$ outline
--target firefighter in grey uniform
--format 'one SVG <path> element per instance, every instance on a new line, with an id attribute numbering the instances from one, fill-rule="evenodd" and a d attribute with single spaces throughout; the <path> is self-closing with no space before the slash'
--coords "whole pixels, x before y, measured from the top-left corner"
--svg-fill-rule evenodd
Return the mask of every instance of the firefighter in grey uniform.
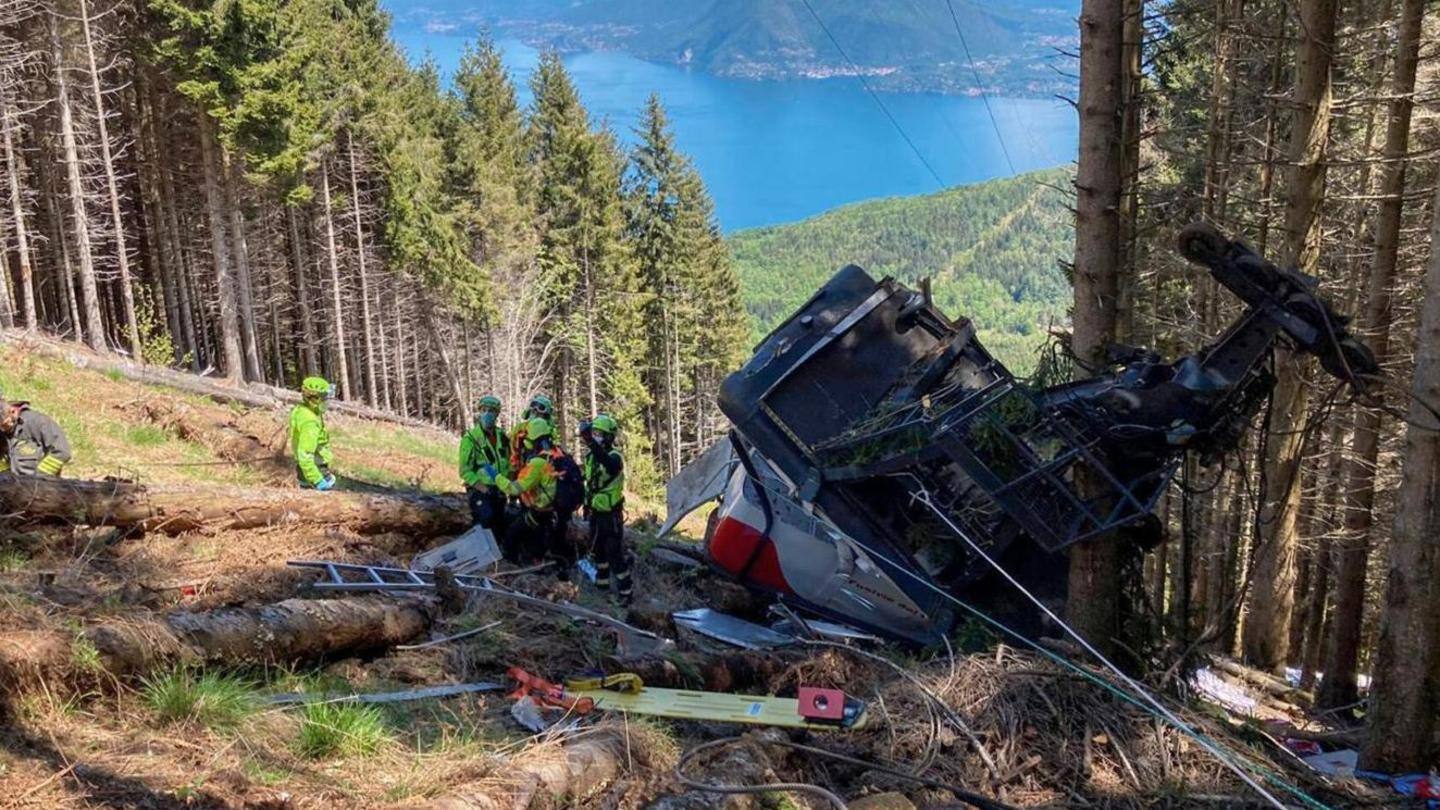
<path id="1" fill-rule="evenodd" d="M 8 402 L 0 393 L 0 473 L 10 472 L 20 475 L 36 475 L 56 477 L 71 459 L 71 448 L 64 432 L 52 418 L 30 408 L 28 401 Z"/>

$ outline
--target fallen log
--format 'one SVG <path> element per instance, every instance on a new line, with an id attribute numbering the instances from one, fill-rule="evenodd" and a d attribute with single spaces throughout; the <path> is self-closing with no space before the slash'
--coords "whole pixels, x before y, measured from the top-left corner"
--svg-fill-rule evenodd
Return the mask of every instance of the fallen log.
<path id="1" fill-rule="evenodd" d="M 236 530 L 288 524 L 340 524 L 365 534 L 392 532 L 429 536 L 458 533 L 469 527 L 469 515 L 460 497 L 410 493 L 315 492 L 310 490 L 175 486 L 145 486 L 128 482 L 71 480 L 4 474 L 0 474 L 0 516 L 26 522 L 55 522 L 177 534 L 201 528 Z"/>
<path id="2" fill-rule="evenodd" d="M 141 365 L 119 356 L 94 352 L 74 344 L 67 344 L 20 330 L 0 330 L 0 343 L 8 343 L 37 354 L 66 361 L 75 367 L 94 369 L 142 384 L 167 387 L 207 397 L 222 404 L 239 404 L 251 407 L 276 409 L 299 403 L 300 398 L 297 392 L 261 383 L 243 383 L 206 377 L 163 367 Z M 333 412 L 364 419 L 444 431 L 446 427 L 350 402 L 331 401 L 329 409 Z"/>
<path id="3" fill-rule="evenodd" d="M 432 618 L 430 608 L 422 603 L 353 598 L 329 600 L 292 599 L 259 608 L 230 608 L 200 613 L 178 612 L 159 617 L 128 618 L 89 626 L 72 635 L 61 631 L 13 631 L 0 634 L 0 684 L 11 690 L 44 680 L 71 680 L 77 674 L 106 674 L 117 677 L 141 675 L 163 666 L 204 663 L 245 664 L 305 663 L 388 648 L 416 638 L 428 630 Z"/>
<path id="4" fill-rule="evenodd" d="M 621 773 L 620 759 L 627 748 L 622 734 L 612 728 L 601 727 L 584 732 L 584 736 L 562 743 L 552 752 L 539 747 L 527 748 L 505 763 L 503 772 L 494 778 L 421 805 L 436 810 L 522 810 L 531 806 L 579 806 L 587 798 L 607 788 Z"/>
<path id="5" fill-rule="evenodd" d="M 1288 703 L 1303 702 L 1307 704 L 1313 704 L 1314 699 L 1312 694 L 1296 687 L 1284 680 L 1275 676 L 1243 665 L 1227 659 L 1215 658 L 1212 664 L 1219 670 L 1242 680 L 1246 683 Z"/>
<path id="6" fill-rule="evenodd" d="M 207 447 L 223 460 L 261 467 L 278 474 L 294 473 L 292 463 L 282 447 L 269 446 L 259 437 L 240 428 L 232 422 L 217 422 L 183 403 L 158 398 L 141 402 L 137 408 L 144 418 L 186 440 Z M 284 436 L 284 431 L 276 431 L 277 436 Z"/>

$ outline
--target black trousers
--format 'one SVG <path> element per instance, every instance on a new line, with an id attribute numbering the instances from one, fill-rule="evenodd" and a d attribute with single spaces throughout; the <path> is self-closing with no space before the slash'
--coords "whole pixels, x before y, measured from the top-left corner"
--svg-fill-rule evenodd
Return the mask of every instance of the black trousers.
<path id="1" fill-rule="evenodd" d="M 550 557 L 559 563 L 558 576 L 563 581 L 568 581 L 578 558 L 577 546 L 570 540 L 568 532 L 573 514 L 573 510 L 554 511 L 555 520 L 548 538 L 547 549 Z"/>
<path id="2" fill-rule="evenodd" d="M 479 525 L 491 530 L 498 538 L 503 536 L 507 517 L 506 513 L 507 499 L 506 495 L 495 487 L 488 487 L 483 490 L 476 488 L 467 489 L 468 503 L 473 525 Z"/>
<path id="3" fill-rule="evenodd" d="M 609 589 L 612 573 L 622 600 L 630 599 L 634 590 L 624 542 L 624 523 L 623 506 L 618 506 L 609 512 L 592 512 L 590 522 L 591 543 L 596 559 L 595 563 L 597 572 L 596 585 L 603 589 Z"/>
<path id="4" fill-rule="evenodd" d="M 507 560 L 517 564 L 533 564 L 543 559 L 552 540 L 556 519 L 554 511 L 542 511 L 525 508 L 516 518 L 508 523 L 505 534 L 504 551 Z"/>

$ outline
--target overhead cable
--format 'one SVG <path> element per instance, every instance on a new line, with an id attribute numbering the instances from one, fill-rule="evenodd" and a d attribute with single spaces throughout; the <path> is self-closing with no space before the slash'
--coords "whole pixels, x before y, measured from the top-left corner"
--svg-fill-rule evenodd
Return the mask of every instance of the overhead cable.
<path id="1" fill-rule="evenodd" d="M 947 186 L 876 92 L 870 85 L 859 66 L 847 53 L 812 6 L 810 0 L 801 1 L 834 47 L 849 64 L 863 87 L 887 119 L 934 180 L 939 188 L 943 189 Z"/>

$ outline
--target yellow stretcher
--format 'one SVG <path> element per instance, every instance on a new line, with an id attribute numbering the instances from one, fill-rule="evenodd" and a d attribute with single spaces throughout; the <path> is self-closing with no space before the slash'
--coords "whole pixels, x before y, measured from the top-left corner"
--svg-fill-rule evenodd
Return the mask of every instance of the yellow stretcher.
<path id="1" fill-rule="evenodd" d="M 835 722 L 816 722 L 801 715 L 799 699 L 646 687 L 630 692 L 619 692 L 608 689 L 575 689 L 566 687 L 566 696 L 593 699 L 596 709 L 679 719 L 760 725 L 821 730 L 845 730 L 862 728 L 868 719 L 863 705 L 859 700 L 847 699 L 842 719 Z"/>

